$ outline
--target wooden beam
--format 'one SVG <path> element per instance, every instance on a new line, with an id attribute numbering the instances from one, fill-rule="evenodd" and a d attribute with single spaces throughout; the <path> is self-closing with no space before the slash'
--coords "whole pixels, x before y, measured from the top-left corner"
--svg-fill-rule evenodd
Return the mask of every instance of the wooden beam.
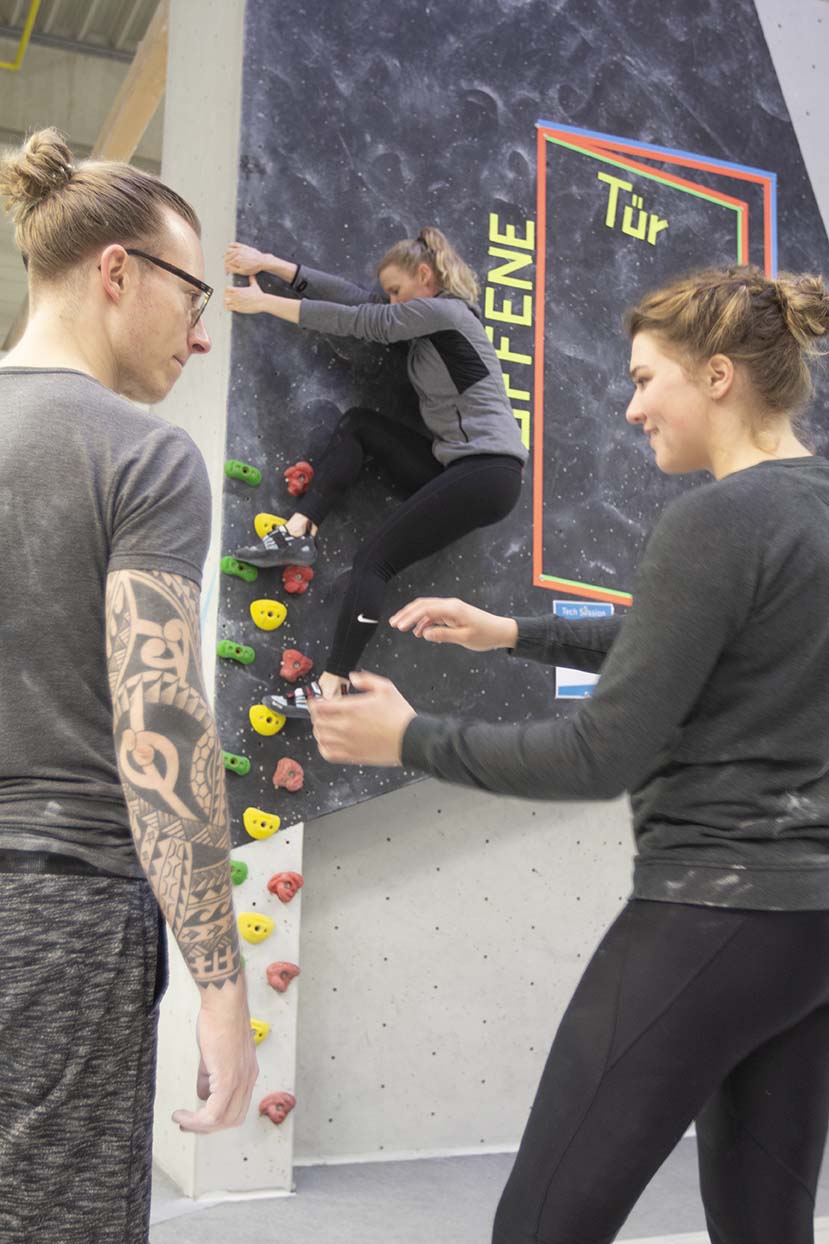
<path id="1" fill-rule="evenodd" d="M 137 49 L 129 70 L 102 128 L 91 154 L 91 158 L 123 161 L 128 162 L 134 154 L 164 94 L 166 79 L 169 21 L 169 0 L 160 0 L 143 40 Z M 25 329 L 28 317 L 28 298 L 21 308 L 3 343 L 3 350 L 10 350 L 20 339 Z"/>
<path id="2" fill-rule="evenodd" d="M 169 0 L 160 0 L 146 33 L 137 49 L 129 70 L 106 119 L 92 152 L 92 158 L 129 161 L 137 148 L 164 94 L 166 79 L 169 19 Z"/>

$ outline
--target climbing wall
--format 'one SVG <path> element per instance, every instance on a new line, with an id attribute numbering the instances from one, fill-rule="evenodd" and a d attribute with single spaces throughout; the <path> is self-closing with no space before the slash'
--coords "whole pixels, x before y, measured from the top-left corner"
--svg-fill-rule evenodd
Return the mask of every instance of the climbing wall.
<path id="1" fill-rule="evenodd" d="M 591 1 L 447 0 L 428 6 L 361 0 L 345 7 L 320 0 L 248 1 L 238 197 L 238 240 L 371 285 L 376 259 L 392 242 L 428 223 L 441 226 L 483 278 L 483 315 L 501 357 L 510 401 L 531 454 L 521 502 L 509 519 L 414 567 L 390 586 L 386 615 L 416 594 L 460 595 L 501 614 L 551 611 L 555 599 L 628 606 L 635 568 L 650 526 L 668 498 L 695 482 L 660 477 L 642 437 L 623 420 L 630 392 L 620 314 L 645 288 L 693 265 L 751 260 L 769 269 L 828 267 L 825 235 L 751 0 L 708 0 L 701 10 L 678 0 L 597 6 Z M 249 715 L 263 694 L 288 687 L 279 674 L 284 649 L 301 651 L 321 671 L 350 560 L 377 520 L 397 499 L 393 487 L 370 466 L 358 489 L 324 525 L 314 579 L 290 595 L 279 571 L 260 571 L 254 583 L 222 574 L 219 637 L 255 650 L 252 663 L 219 659 L 217 708 L 224 746 L 238 758 L 230 782 L 235 840 L 247 841 L 243 813 L 251 806 L 289 826 L 362 801 L 417 778 L 412 772 L 331 767 L 317 756 L 307 725 L 290 722 L 278 734 L 257 734 Z M 417 415 L 398 351 L 312 334 L 262 315 L 234 322 L 226 455 L 261 470 L 261 482 L 225 479 L 223 552 L 252 541 L 257 514 L 288 516 L 294 504 L 283 471 L 302 458 L 313 463 L 342 411 L 359 403 L 416 427 Z M 432 649 L 382 626 L 364 659 L 365 667 L 390 676 L 418 708 L 507 720 L 570 710 L 555 698 L 553 675 L 447 648 Z M 278 629 L 261 630 L 250 613 L 258 600 L 278 601 L 286 615 Z M 271 775 L 283 757 L 305 770 L 302 789 L 274 789 Z M 828 402 L 822 387 L 813 417 L 817 445 L 823 445 Z M 269 291 L 284 292 L 278 280 L 262 280 Z"/>

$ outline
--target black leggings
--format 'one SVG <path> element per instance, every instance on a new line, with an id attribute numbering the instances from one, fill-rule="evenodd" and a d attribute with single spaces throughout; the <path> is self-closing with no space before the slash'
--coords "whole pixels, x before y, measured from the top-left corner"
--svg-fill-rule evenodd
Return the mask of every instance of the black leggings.
<path id="1" fill-rule="evenodd" d="M 632 900 L 611 927 L 586 970 L 556 1035 L 516 1161 L 496 1213 L 493 1244 L 611 1244 L 651 1177 L 695 1119 L 703 1201 L 711 1244 L 813 1244 L 814 1202 L 829 1118 L 829 912 L 744 911 Z"/>
<path id="2" fill-rule="evenodd" d="M 513 456 L 488 454 L 471 455 L 444 468 L 434 459 L 431 440 L 372 411 L 355 408 L 343 415 L 316 469 L 313 483 L 296 508 L 318 525 L 356 480 L 365 460 L 369 457 L 408 494 L 408 499 L 397 507 L 358 551 L 337 620 L 331 654 L 325 665 L 325 671 L 345 677 L 354 670 L 381 617 L 385 588 L 390 579 L 410 565 L 449 546 L 464 535 L 505 518 L 515 506 L 521 490 L 522 464 Z"/>

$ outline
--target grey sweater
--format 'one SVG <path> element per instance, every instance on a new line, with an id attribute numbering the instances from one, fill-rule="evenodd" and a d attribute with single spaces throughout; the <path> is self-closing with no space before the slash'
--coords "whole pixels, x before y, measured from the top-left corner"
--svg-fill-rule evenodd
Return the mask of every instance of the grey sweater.
<path id="1" fill-rule="evenodd" d="M 829 908 L 829 462 L 819 457 L 764 462 L 692 491 L 668 506 L 651 536 L 636 579 L 634 607 L 625 618 L 570 622 L 552 617 L 520 619 L 516 657 L 602 672 L 594 696 L 567 719 L 496 726 L 421 715 L 412 720 L 404 738 L 403 763 L 439 778 L 500 793 L 538 799 L 607 799 L 630 792 L 637 850 L 633 894 L 638 898 L 728 907 L 793 910 Z"/>
<path id="2" fill-rule="evenodd" d="M 466 456 L 481 454 L 510 455 L 525 463 L 528 455 L 506 393 L 503 374 L 493 346 L 476 312 L 465 301 L 443 292 L 435 296 L 390 305 L 383 293 L 370 291 L 345 280 L 303 266 L 298 268 L 291 286 L 303 296 L 300 312 L 300 326 L 339 336 L 349 336 L 385 344 L 409 341 L 408 374 L 417 394 L 423 419 L 434 438 L 433 453 L 443 466 Z"/>

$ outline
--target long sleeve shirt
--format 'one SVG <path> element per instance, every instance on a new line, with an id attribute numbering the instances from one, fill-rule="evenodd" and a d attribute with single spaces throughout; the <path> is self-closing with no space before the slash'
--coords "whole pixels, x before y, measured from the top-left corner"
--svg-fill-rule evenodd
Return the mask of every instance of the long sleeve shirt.
<path id="1" fill-rule="evenodd" d="M 651 535 L 636 579 L 634 608 L 622 619 L 571 621 L 551 617 L 520 620 L 515 656 L 596 671 L 601 675 L 593 697 L 566 719 L 499 725 L 419 715 L 406 728 L 402 763 L 448 781 L 537 800 L 609 799 L 630 792 L 636 847 L 633 895 L 646 899 L 768 909 L 829 908 L 829 461 L 811 457 L 764 462 L 688 493 L 669 505 Z"/>
<path id="2" fill-rule="evenodd" d="M 299 326 L 338 336 L 348 336 L 384 344 L 408 342 L 407 374 L 417 394 L 422 417 L 433 438 L 433 454 L 443 466 L 466 456 L 482 454 L 509 455 L 523 462 L 529 457 L 506 393 L 503 374 L 493 346 L 478 315 L 468 303 L 447 293 L 390 304 L 381 292 L 367 290 L 341 278 L 302 266 L 298 268 L 291 286 L 302 296 Z"/>

